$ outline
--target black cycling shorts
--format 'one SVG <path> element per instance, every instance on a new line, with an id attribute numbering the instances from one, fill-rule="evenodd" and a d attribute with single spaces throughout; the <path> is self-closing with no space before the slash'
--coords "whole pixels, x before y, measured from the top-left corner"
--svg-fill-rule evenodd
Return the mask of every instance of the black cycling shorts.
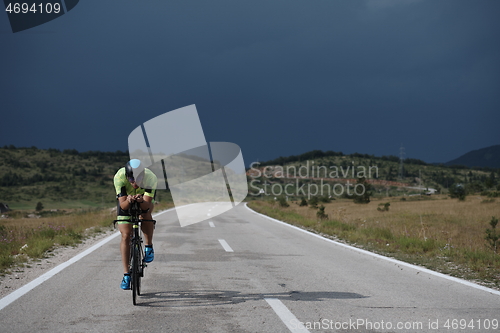
<path id="1" fill-rule="evenodd" d="M 129 211 L 124 210 L 120 207 L 119 200 L 117 200 L 117 212 L 118 220 L 125 220 L 122 222 L 116 222 L 119 223 L 131 223 L 128 221 L 126 221 L 126 217 L 130 217 L 131 216 L 129 212 Z M 148 209 L 146 210 L 142 210 L 141 213 L 142 214 L 146 213 L 150 210 Z M 121 217 L 123 218 L 120 218 Z"/>

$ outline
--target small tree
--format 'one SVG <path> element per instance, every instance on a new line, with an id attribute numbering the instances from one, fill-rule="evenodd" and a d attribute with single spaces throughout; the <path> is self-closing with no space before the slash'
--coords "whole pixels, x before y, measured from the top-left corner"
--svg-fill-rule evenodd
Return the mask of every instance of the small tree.
<path id="1" fill-rule="evenodd" d="M 438 184 L 436 187 L 436 192 L 437 194 L 441 194 L 441 188 Z"/>
<path id="2" fill-rule="evenodd" d="M 325 207 L 322 205 L 321 205 L 318 210 L 316 214 L 319 219 L 321 220 L 326 219 L 328 218 L 328 214 L 325 214 Z"/>
<path id="3" fill-rule="evenodd" d="M 43 204 L 40 202 L 38 202 L 35 209 L 37 210 L 35 211 L 39 211 L 38 212 L 43 210 L 44 208 Z"/>
<path id="4" fill-rule="evenodd" d="M 495 253 L 497 253 L 497 249 L 499 238 L 500 240 L 500 233 L 497 232 L 496 227 L 498 223 L 498 218 L 492 217 L 491 221 L 489 223 L 491 227 L 491 229 L 486 229 L 486 236 L 485 238 L 489 244 L 493 249 Z"/>
<path id="5" fill-rule="evenodd" d="M 355 192 L 352 196 L 354 203 L 357 203 L 366 204 L 370 202 L 371 191 L 371 185 L 366 181 L 367 180 L 363 177 L 360 178 L 359 177 L 355 188 L 359 186 L 360 185 L 362 185 L 364 190 L 362 194 L 357 194 L 355 190 Z"/>
<path id="6" fill-rule="evenodd" d="M 307 206 L 308 204 L 305 198 L 303 196 L 299 205 L 299 206 L 303 207 L 301 206 Z"/>
<path id="7" fill-rule="evenodd" d="M 464 201 L 466 197 L 466 192 L 464 186 L 461 184 L 453 184 L 449 189 L 449 196 L 452 198 L 458 198 L 460 202 L 461 201 Z"/>
<path id="8" fill-rule="evenodd" d="M 319 201 L 317 197 L 315 196 L 314 196 L 309 200 L 309 204 L 310 208 L 314 208 L 314 209 L 318 208 L 317 203 L 318 205 Z"/>

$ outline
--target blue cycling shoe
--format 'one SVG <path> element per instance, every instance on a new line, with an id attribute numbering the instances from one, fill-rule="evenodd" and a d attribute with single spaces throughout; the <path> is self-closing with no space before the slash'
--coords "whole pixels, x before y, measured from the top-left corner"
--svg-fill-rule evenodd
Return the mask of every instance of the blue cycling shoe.
<path id="1" fill-rule="evenodd" d="M 154 259 L 154 251 L 152 247 L 145 247 L 145 252 L 144 259 L 143 259 L 145 263 L 149 263 L 153 261 Z"/>
<path id="2" fill-rule="evenodd" d="M 124 275 L 124 276 L 121 283 L 121 289 L 126 290 L 130 290 L 131 279 L 130 275 Z"/>

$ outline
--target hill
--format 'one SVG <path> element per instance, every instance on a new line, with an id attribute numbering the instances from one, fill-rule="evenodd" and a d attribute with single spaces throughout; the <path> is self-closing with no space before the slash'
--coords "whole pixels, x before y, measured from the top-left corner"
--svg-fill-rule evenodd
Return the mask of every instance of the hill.
<path id="1" fill-rule="evenodd" d="M 113 176 L 117 169 L 125 164 L 128 159 L 128 153 L 119 151 L 113 153 L 107 152 L 90 152 L 80 153 L 76 150 L 66 150 L 62 151 L 55 149 L 42 150 L 35 147 L 27 148 L 16 148 L 11 146 L 0 148 L 0 202 L 7 202 L 12 209 L 27 208 L 34 209 L 38 201 L 43 202 L 44 208 L 85 208 L 99 206 L 110 206 L 115 200 L 113 185 Z"/>
<path id="2" fill-rule="evenodd" d="M 247 172 L 250 184 L 249 190 L 252 194 L 259 193 L 268 193 L 274 187 L 278 190 L 272 193 L 280 196 L 279 189 L 287 187 L 289 189 L 288 193 L 295 193 L 302 188 L 308 188 L 309 184 L 317 183 L 322 190 L 321 181 L 329 183 L 331 188 L 336 183 L 355 182 L 357 177 L 365 177 L 369 183 L 375 187 L 375 192 L 384 195 L 394 195 L 411 194 L 421 188 L 433 188 L 446 193 L 448 188 L 454 184 L 465 184 L 468 193 L 475 193 L 490 190 L 500 189 L 500 170 L 490 168 L 470 167 L 453 165 L 449 166 L 432 164 L 416 159 L 408 158 L 404 160 L 402 174 L 399 157 L 393 156 L 386 156 L 378 157 L 373 155 L 354 153 L 347 156 L 340 152 L 314 150 L 298 155 L 277 158 L 266 162 L 253 163 L 251 167 Z M 326 192 L 329 187 L 325 187 Z"/>
<path id="3" fill-rule="evenodd" d="M 11 146 L 0 147 L 0 202 L 8 204 L 11 209 L 27 209 L 34 210 L 38 202 L 42 202 L 45 209 L 55 209 L 105 207 L 113 206 L 116 201 L 113 184 L 113 177 L 116 171 L 129 160 L 128 152 L 103 152 L 97 151 L 79 152 L 73 149 L 61 151 L 57 149 L 18 148 Z M 395 156 L 387 156 L 377 157 L 373 155 L 359 154 L 344 155 L 340 152 L 314 150 L 297 156 L 282 157 L 252 166 L 254 174 L 249 173 L 249 191 L 255 194 L 268 184 L 284 184 L 292 192 L 301 188 L 302 184 L 316 182 L 320 178 L 325 178 L 327 182 L 333 183 L 357 177 L 362 169 L 367 170 L 366 176 L 376 188 L 377 193 L 388 195 L 402 195 L 401 184 L 408 187 L 430 187 L 443 190 L 455 183 L 463 183 L 473 192 L 499 187 L 500 170 L 437 165 L 428 164 L 420 160 L 408 158 L 404 160 L 403 176 L 401 179 L 399 158 Z M 275 174 L 270 178 L 264 175 L 264 171 L 274 170 L 272 166 L 282 166 L 284 171 L 289 174 L 294 171 L 308 176 L 302 179 L 292 179 Z M 169 191 L 157 191 L 157 201 L 170 201 L 171 197 Z"/>
<path id="4" fill-rule="evenodd" d="M 470 167 L 479 167 L 500 168 L 500 145 L 495 145 L 489 147 L 471 151 L 463 155 L 458 158 L 448 162 L 444 165 L 462 165 Z"/>

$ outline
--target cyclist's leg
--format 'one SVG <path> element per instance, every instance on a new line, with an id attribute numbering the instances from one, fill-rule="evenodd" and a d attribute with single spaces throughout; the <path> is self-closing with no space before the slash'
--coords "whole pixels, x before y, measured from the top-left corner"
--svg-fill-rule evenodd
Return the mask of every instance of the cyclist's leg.
<path id="1" fill-rule="evenodd" d="M 152 222 L 145 222 L 141 223 L 141 229 L 144 235 L 145 241 L 145 245 L 152 245 L 153 243 L 154 223 Z M 154 206 L 152 206 L 149 210 L 141 215 L 142 219 L 147 220 L 152 220 L 152 211 L 154 210 Z"/>
<path id="2" fill-rule="evenodd" d="M 132 229 L 132 224 L 128 223 L 118 223 L 118 228 L 121 233 L 121 239 L 120 248 L 122 260 L 122 262 L 125 274 L 129 272 L 130 250 L 130 241 L 132 233 L 133 227 Z"/>

